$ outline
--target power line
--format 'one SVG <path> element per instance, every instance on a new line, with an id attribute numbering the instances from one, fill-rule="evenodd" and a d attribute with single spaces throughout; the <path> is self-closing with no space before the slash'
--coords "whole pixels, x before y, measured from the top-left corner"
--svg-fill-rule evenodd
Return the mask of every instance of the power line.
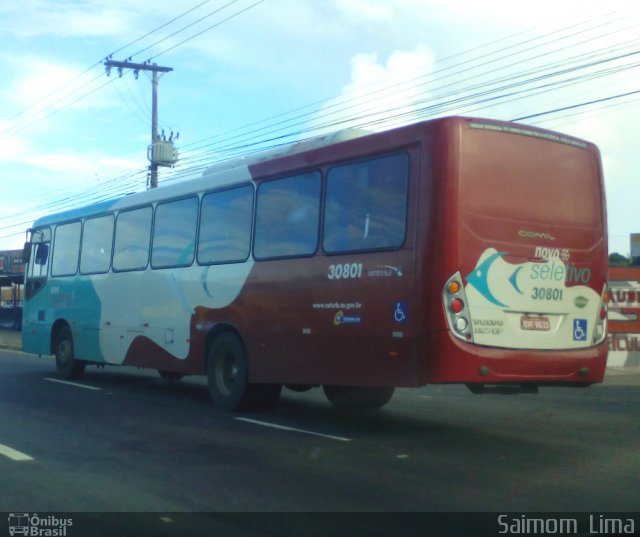
<path id="1" fill-rule="evenodd" d="M 149 59 L 152 60 L 159 56 L 177 48 L 207 32 L 233 19 L 255 7 L 264 2 L 266 0 L 259 0 L 243 9 L 208 27 L 186 39 L 156 54 Z M 235 0 L 229 4 L 235 3 Z"/>
<path id="2" fill-rule="evenodd" d="M 6 131 L 7 134 L 18 134 L 24 131 L 57 112 L 65 109 L 76 103 L 82 99 L 76 99 L 66 105 L 61 107 L 55 112 L 46 115 L 42 118 L 30 122 L 25 125 L 15 125 L 15 122 L 20 118 L 36 108 L 39 104 L 44 103 L 81 78 L 97 67 L 102 65 L 103 59 L 96 62 L 76 76 L 10 118 L 0 123 L 0 127 L 6 124 L 14 123 L 14 127 L 9 127 Z M 125 50 L 135 44 L 150 36 L 192 12 L 211 1 L 212 0 L 204 0 L 170 20 L 112 52 L 106 56 L 108 58 Z M 43 111 L 44 111 L 62 102 L 103 76 L 103 73 L 84 84 L 63 95 L 52 103 L 47 104 Z M 81 98 L 85 98 L 94 92 L 89 92 Z M 105 86 L 100 86 L 94 91 L 97 91 Z"/>
<path id="3" fill-rule="evenodd" d="M 131 57 L 140 56 L 144 52 L 153 48 L 159 44 L 164 42 L 170 39 L 180 33 L 196 25 L 206 19 L 216 14 L 230 6 L 236 3 L 241 0 L 232 0 L 227 3 L 211 12 L 201 17 L 195 21 L 144 48 L 134 53 Z M 157 55 L 147 60 L 150 61 L 156 57 Z M 214 28 L 213 26 L 208 29 Z M 189 40 L 193 38 L 192 36 Z"/>
<path id="4" fill-rule="evenodd" d="M 65 105 L 51 111 L 45 113 L 29 123 L 25 125 L 14 126 L 11 130 L 13 134 L 21 132 L 31 127 L 41 121 L 56 114 L 106 86 L 107 84 L 112 83 L 113 79 L 100 86 L 84 94 Z M 214 28 L 219 26 L 223 23 L 234 18 L 256 6 L 264 0 L 260 1 L 246 7 L 221 21 L 214 24 L 183 41 L 160 53 L 161 54 L 177 47 Z M 185 12 L 128 44 L 113 52 L 110 56 L 122 51 L 189 13 L 209 2 L 211 0 L 207 0 L 198 4 Z M 20 117 L 51 96 L 57 93 L 74 81 L 80 78 L 102 62 L 97 62 L 82 73 L 56 90 L 35 103 L 31 107 L 26 109 L 19 113 L 16 117 Z M 96 81 L 104 75 L 100 75 L 76 89 L 70 93 L 49 104 L 48 107 L 61 103 L 75 93 Z M 199 22 L 238 1 L 239 0 L 235 0 L 201 18 L 196 23 L 186 26 L 183 30 Z M 156 43 L 165 41 L 177 33 L 176 32 Z"/>
<path id="5" fill-rule="evenodd" d="M 265 120 L 256 123 L 264 125 L 259 129 L 253 129 L 233 137 L 219 135 L 220 143 L 206 145 L 191 151 L 191 155 L 175 170 L 171 170 L 169 181 L 178 181 L 202 171 L 210 162 L 212 157 L 226 157 L 260 148 L 278 145 L 301 136 L 310 135 L 315 130 L 352 124 L 361 126 L 380 124 L 381 118 L 371 118 L 371 112 L 364 111 L 358 116 L 337 117 L 338 112 L 345 113 L 343 109 L 337 110 L 333 106 L 323 108 L 324 115 L 318 116 L 317 110 L 295 115 L 295 120 L 285 119 L 289 113 L 283 114 L 276 123 Z M 528 76 L 527 82 L 531 84 L 536 81 L 541 82 L 554 76 L 566 75 L 580 69 L 587 71 L 595 66 L 588 61 L 597 58 L 596 53 L 591 56 L 582 56 L 583 63 L 571 66 L 567 59 L 552 64 L 556 69 L 555 74 L 541 70 L 525 70 L 510 79 L 507 75 L 496 78 L 497 69 L 488 70 L 483 76 L 494 75 L 488 80 L 465 86 L 461 86 L 456 90 L 457 98 L 453 98 L 453 85 L 447 91 L 447 85 L 441 85 L 435 90 L 441 92 L 439 98 L 444 100 L 438 103 L 423 98 L 421 111 L 412 110 L 403 114 L 396 111 L 403 102 L 396 102 L 396 109 L 392 104 L 381 112 L 390 114 L 383 121 L 401 120 L 408 115 L 418 113 L 425 117 L 466 106 L 485 106 L 516 98 L 548 91 L 554 84 L 546 83 L 527 88 L 524 80 L 520 80 L 520 86 L 516 85 L 517 79 Z M 78 196 L 71 196 L 63 202 L 77 205 L 81 202 L 101 198 L 103 194 L 115 194 L 131 187 L 131 173 L 113 179 L 108 191 L 101 188 L 101 194 L 91 193 L 81 200 Z M 598 73 L 585 73 L 585 75 L 553 82 L 556 86 L 576 84 L 594 77 Z M 470 75 L 471 69 L 479 69 L 483 64 L 471 61 L 458 70 L 458 75 L 466 73 L 468 79 L 477 80 L 477 75 Z M 309 126 L 308 121 L 315 113 L 320 119 L 317 126 Z M 347 110 L 361 100 L 342 100 Z M 612 53 L 614 49 L 609 48 L 609 62 L 619 61 Z M 540 59 L 539 47 L 534 47 L 529 50 Z M 512 55 L 502 53 L 502 60 L 517 53 L 512 49 Z M 421 86 L 415 84 L 408 88 L 418 90 Z M 604 49 L 598 49 L 597 54 L 602 58 Z M 498 54 L 506 49 L 502 48 L 490 54 Z M 492 95 L 497 89 L 504 92 L 498 95 Z M 335 114 L 326 114 L 333 107 Z M 622 65 L 621 70 L 633 68 Z M 455 69 L 447 78 L 455 76 Z M 369 96 L 370 104 L 376 103 Z M 522 48 L 522 43 L 514 46 Z M 601 71 L 600 76 L 608 76 Z M 198 151 L 208 147 L 208 151 Z M 428 82 L 434 84 L 432 77 Z M 505 69 L 503 64 L 499 69 Z"/>
<path id="6" fill-rule="evenodd" d="M 640 90 L 636 90 L 634 91 L 628 92 L 603 98 L 576 104 L 569 106 L 554 109 L 543 112 L 528 115 L 513 119 L 510 121 L 521 121 L 529 119 L 573 109 L 579 108 L 590 105 L 609 101 L 633 95 L 639 94 Z"/>
<path id="7" fill-rule="evenodd" d="M 325 114 L 331 110 L 331 113 L 344 112 L 351 112 L 358 101 L 363 104 L 362 100 L 357 98 L 351 99 L 347 99 L 343 98 L 341 103 L 331 99 L 318 102 L 318 104 L 326 102 L 328 104 L 320 109 L 320 111 L 312 109 L 308 112 L 292 116 L 287 113 L 272 117 L 271 119 L 279 118 L 278 124 L 268 123 L 264 126 L 241 134 L 236 134 L 233 138 L 237 138 L 256 134 L 266 129 L 271 129 L 277 125 L 284 125 L 294 120 L 301 120 L 312 117 L 315 114 L 321 113 Z M 433 75 L 441 73 L 440 79 L 451 78 L 463 72 L 470 73 L 471 68 L 465 68 L 461 71 L 450 71 L 456 67 L 464 66 L 473 60 L 468 60 L 449 67 L 444 67 L 430 76 L 426 83 L 432 85 L 439 78 Z M 389 93 L 397 94 L 402 87 L 402 84 L 393 83 L 373 92 L 366 93 L 366 97 L 372 106 L 375 102 L 376 93 L 382 99 Z M 483 63 L 477 63 L 472 67 L 477 69 L 479 66 L 492 64 L 501 59 L 513 57 L 515 53 L 511 52 L 492 60 L 487 60 L 488 54 L 478 58 L 483 58 Z M 452 83 L 445 86 L 441 86 L 441 90 L 446 97 L 451 97 Z M 516 75 L 512 73 L 508 76 L 503 77 L 502 80 L 506 80 L 524 76 L 528 72 L 524 71 Z M 524 60 L 518 59 L 511 64 L 499 66 L 499 70 L 503 70 L 512 65 L 517 65 Z M 467 75 L 469 79 L 474 81 L 478 79 L 478 73 Z M 216 138 L 225 138 L 228 142 L 230 131 L 222 135 L 218 135 Z M 461 94 L 465 91 L 469 91 L 471 88 L 463 88 L 456 91 Z M 474 85 L 478 88 L 489 84 L 485 82 Z M 430 75 L 422 75 L 413 79 L 414 80 L 425 78 Z M 252 127 L 267 122 L 263 121 L 251 124 Z M 307 110 L 309 107 L 302 107 L 293 112 Z M 493 69 L 487 73 L 495 76 L 496 69 Z M 504 49 L 500 49 L 490 54 L 499 54 Z M 196 149 L 204 149 L 207 145 L 201 145 Z M 416 90 L 425 85 L 414 85 Z M 498 79 L 492 78 L 491 83 L 495 84 Z M 536 48 L 536 58 L 541 58 Z M 603 26 L 603 24 L 599 24 L 595 28 Z M 459 79 L 454 83 L 459 85 Z M 522 46 L 521 42 L 515 46 Z M 576 25 L 569 27 L 570 30 Z M 575 34 L 584 33 L 580 31 Z M 547 55 L 553 52 L 546 52 Z M 431 95 L 429 99 L 434 99 Z M 606 37 L 611 34 L 605 34 Z M 567 36 L 561 36 L 562 39 Z M 526 43 L 533 40 L 528 40 Z"/>
<path id="8" fill-rule="evenodd" d="M 106 57 L 111 57 L 128 48 L 134 44 L 139 42 L 171 24 L 196 10 L 205 4 L 209 3 L 212 0 L 205 0 L 177 16 L 147 33 L 141 36 L 133 41 L 111 53 Z M 102 64 L 102 61 L 98 62 Z M 137 55 L 137 53 L 133 55 Z"/>

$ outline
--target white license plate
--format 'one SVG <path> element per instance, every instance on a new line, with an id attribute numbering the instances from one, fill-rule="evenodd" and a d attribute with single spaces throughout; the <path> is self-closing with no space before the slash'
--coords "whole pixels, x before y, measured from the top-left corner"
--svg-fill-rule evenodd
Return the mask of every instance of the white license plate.
<path id="1" fill-rule="evenodd" d="M 549 318 L 545 316 L 533 316 L 523 315 L 520 322 L 522 330 L 547 331 L 551 329 Z"/>

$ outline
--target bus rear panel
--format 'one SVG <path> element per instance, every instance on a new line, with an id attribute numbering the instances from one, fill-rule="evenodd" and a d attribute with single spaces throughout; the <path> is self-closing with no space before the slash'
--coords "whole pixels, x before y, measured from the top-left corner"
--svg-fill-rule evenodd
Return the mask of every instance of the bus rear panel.
<path id="1" fill-rule="evenodd" d="M 444 177 L 441 199 L 451 199 L 449 214 L 440 214 L 439 228 L 444 238 L 441 242 L 447 271 L 442 274 L 443 284 L 440 290 L 447 328 L 446 333 L 434 333 L 434 346 L 440 350 L 429 379 L 436 382 L 503 383 L 568 383 L 585 384 L 602 381 L 606 360 L 607 242 L 601 167 L 598 150 L 591 144 L 555 133 L 509 124 L 468 119 L 443 127 L 439 144 L 447 144 L 456 157 L 447 160 L 440 170 Z"/>

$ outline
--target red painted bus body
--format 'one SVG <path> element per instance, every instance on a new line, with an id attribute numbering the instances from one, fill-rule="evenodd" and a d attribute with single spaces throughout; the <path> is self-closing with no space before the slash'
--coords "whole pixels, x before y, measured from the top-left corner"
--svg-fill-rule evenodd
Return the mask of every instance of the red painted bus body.
<path id="1" fill-rule="evenodd" d="M 223 307 L 209 307 L 206 302 L 195 304 L 189 322 L 188 355 L 178 358 L 164 345 L 141 331 L 129 347 L 122 363 L 184 374 L 205 374 L 208 354 L 220 334 L 231 331 L 242 343 L 247 357 L 247 379 L 250 384 L 397 387 L 416 387 L 431 383 L 462 383 L 477 387 L 488 385 L 534 386 L 541 384 L 583 385 L 602 381 L 606 362 L 606 311 L 607 231 L 602 173 L 598 149 L 591 143 L 541 129 L 497 121 L 454 117 L 429 121 L 305 150 L 302 144 L 300 150 L 247 165 L 248 174 L 259 195 L 261 186 L 275 179 L 309 172 L 322 179 L 318 246 L 312 254 L 299 257 L 255 259 L 237 296 Z M 393 154 L 408 164 L 404 235 L 398 246 L 334 254 L 326 251 L 327 174 L 338 165 L 369 160 Z M 364 237 L 375 223 L 377 214 L 366 214 Z M 140 272 L 134 285 L 145 286 L 147 272 Z M 149 198 L 166 196 L 161 188 Z M 215 280 L 223 285 L 227 272 Z"/>
<path id="2" fill-rule="evenodd" d="M 606 362 L 606 342 L 580 350 L 507 349 L 465 343 L 452 336 L 443 311 L 442 292 L 444 283 L 453 272 L 470 273 L 484 248 L 498 243 L 512 254 L 532 259 L 540 239 L 519 237 L 521 227 L 543 229 L 571 249 L 576 263 L 590 267 L 593 287 L 599 294 L 606 281 L 607 249 L 604 204 L 598 153 L 591 144 L 586 150 L 545 138 L 468 128 L 469 120 L 453 118 L 406 127 L 251 166 L 250 171 L 256 182 L 307 169 L 322 169 L 343 162 L 401 150 L 411 157 L 406 238 L 401 250 L 331 256 L 319 252 L 311 258 L 261 261 L 255 264 L 238 299 L 225 310 L 198 309 L 192 320 L 193 357 L 185 372 L 195 373 L 203 370 L 201 349 L 210 330 L 222 321 L 235 327 L 242 336 L 250 359 L 250 381 L 292 384 L 335 384 L 385 386 L 419 386 L 430 383 L 557 382 L 601 382 Z M 570 220 L 585 210 L 593 211 L 594 227 L 586 230 L 556 223 L 546 215 L 522 224 L 517 215 L 536 198 L 540 200 L 535 209 L 552 205 Z M 466 200 L 497 197 L 497 211 L 478 216 L 466 211 Z M 361 278 L 328 279 L 329 266 L 361 264 L 364 272 Z M 132 352 L 128 363 L 157 367 L 156 352 Z M 531 190 L 526 192 L 508 188 L 513 172 L 521 174 Z M 594 198 L 586 208 L 570 197 L 572 188 L 589 190 L 584 197 Z M 588 152 L 588 169 L 573 168 L 572 153 Z M 361 318 L 358 323 L 336 325 L 335 314 L 341 311 Z M 553 181 L 568 181 L 560 189 L 540 184 L 541 175 L 554 174 Z M 394 303 L 407 303 L 405 322 L 394 319 Z M 144 364 L 142 356 L 155 356 Z M 589 374 L 578 374 L 586 367 Z"/>

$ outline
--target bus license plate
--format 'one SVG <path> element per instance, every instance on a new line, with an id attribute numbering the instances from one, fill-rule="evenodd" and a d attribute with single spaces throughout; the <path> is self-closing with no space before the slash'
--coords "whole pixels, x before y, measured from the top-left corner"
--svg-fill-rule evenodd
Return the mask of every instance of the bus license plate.
<path id="1" fill-rule="evenodd" d="M 525 330 L 529 330 L 546 331 L 550 330 L 550 322 L 548 317 L 542 316 L 531 316 L 523 315 L 521 318 L 521 329 Z"/>

